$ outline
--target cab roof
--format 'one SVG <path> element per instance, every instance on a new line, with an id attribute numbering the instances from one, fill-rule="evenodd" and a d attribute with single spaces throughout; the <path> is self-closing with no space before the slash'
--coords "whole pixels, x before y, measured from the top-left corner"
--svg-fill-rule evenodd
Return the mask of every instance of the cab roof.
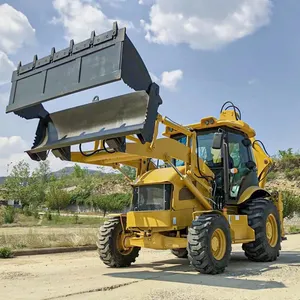
<path id="1" fill-rule="evenodd" d="M 253 138 L 256 134 L 255 130 L 246 123 L 237 117 L 237 113 L 233 110 L 225 110 L 220 113 L 219 120 L 212 116 L 206 117 L 201 119 L 199 123 L 191 124 L 185 127 L 196 130 L 204 130 L 216 128 L 221 127 L 226 127 L 240 131 L 246 134 L 249 138 Z M 163 135 L 169 137 L 173 136 L 180 133 L 167 127 Z"/>

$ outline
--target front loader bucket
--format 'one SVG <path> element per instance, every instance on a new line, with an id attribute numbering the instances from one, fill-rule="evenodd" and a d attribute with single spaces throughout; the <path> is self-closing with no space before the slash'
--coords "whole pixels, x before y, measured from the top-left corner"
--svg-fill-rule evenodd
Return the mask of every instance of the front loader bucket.
<path id="1" fill-rule="evenodd" d="M 13 72 L 10 99 L 6 111 L 8 113 L 13 112 L 17 115 L 26 119 L 40 119 L 32 149 L 27 152 L 34 160 L 45 160 L 49 149 L 61 154 L 62 159 L 70 159 L 70 146 L 98 140 L 116 140 L 111 145 L 120 145 L 114 150 L 125 151 L 126 145 L 122 142 L 127 135 L 136 134 L 142 143 L 148 142 L 152 140 L 158 108 L 162 101 L 159 95 L 159 87 L 152 80 L 140 56 L 126 33 L 126 28 L 118 29 L 117 23 L 113 23 L 113 29 L 103 34 L 97 35 L 93 31 L 90 38 L 77 44 L 71 41 L 69 48 L 56 52 L 53 47 L 50 55 L 39 59 L 35 54 L 33 62 L 22 66 L 20 62 L 17 70 Z M 47 112 L 41 103 L 88 89 L 107 84 L 121 79 L 136 92 L 84 105 L 53 113 Z"/>
<path id="2" fill-rule="evenodd" d="M 50 119 L 45 130 L 40 138 L 40 142 L 27 152 L 31 155 L 53 149 L 64 148 L 71 145 L 89 142 L 97 140 L 105 140 L 122 137 L 132 134 L 136 134 L 151 140 L 152 137 L 145 126 L 149 101 L 149 96 L 146 92 L 140 91 L 84 105 L 50 114 Z M 125 150 L 121 148 L 117 150 Z"/>

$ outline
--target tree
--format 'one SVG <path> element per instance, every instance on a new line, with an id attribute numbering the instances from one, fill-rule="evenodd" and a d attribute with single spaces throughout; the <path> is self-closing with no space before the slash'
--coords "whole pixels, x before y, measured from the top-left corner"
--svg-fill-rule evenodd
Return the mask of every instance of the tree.
<path id="1" fill-rule="evenodd" d="M 39 181 L 45 184 L 49 182 L 51 178 L 51 171 L 49 163 L 50 162 L 46 160 L 46 161 L 39 162 L 39 164 L 38 168 L 35 169 L 32 175 L 32 176 L 34 179 Z"/>
<path id="2" fill-rule="evenodd" d="M 46 194 L 46 204 L 49 209 L 56 210 L 58 211 L 58 213 L 63 209 L 67 207 L 70 204 L 71 196 L 68 192 L 62 189 L 60 189 L 58 185 L 54 184 L 52 184 L 49 189 L 49 190 Z"/>
<path id="3" fill-rule="evenodd" d="M 125 165 L 121 167 L 122 172 L 123 172 L 132 180 L 134 180 L 136 177 L 136 169 L 132 167 Z"/>
<path id="4" fill-rule="evenodd" d="M 75 164 L 74 169 L 74 170 L 73 174 L 75 178 L 83 178 L 88 174 L 87 170 L 82 168 L 77 164 Z"/>
<path id="5" fill-rule="evenodd" d="M 14 165 L 11 172 L 4 182 L 4 198 L 8 200 L 12 200 L 21 201 L 22 205 L 25 206 L 29 204 L 32 196 L 32 190 L 30 184 L 31 179 L 30 176 L 30 171 L 29 164 L 23 160 L 18 163 Z"/>
<path id="6" fill-rule="evenodd" d="M 104 217 L 107 213 L 107 212 L 111 212 L 122 211 L 122 210 L 130 205 L 131 196 L 130 194 L 120 193 L 113 193 L 115 194 L 101 195 L 92 195 L 87 201 L 95 207 L 103 211 L 103 212 Z"/>
<path id="7" fill-rule="evenodd" d="M 92 176 L 89 175 L 80 180 L 75 190 L 73 191 L 72 192 L 72 202 L 77 202 L 75 203 L 80 204 L 84 203 L 87 198 L 89 198 L 95 188 L 95 183 Z"/>
<path id="8" fill-rule="evenodd" d="M 49 161 L 41 161 L 43 162 L 39 162 L 39 167 L 34 170 L 32 174 L 30 183 L 32 196 L 31 198 L 31 202 L 32 206 L 37 206 L 45 202 L 45 198 L 46 194 L 45 192 L 48 184 L 52 178 L 51 175 L 51 170 L 49 165 Z"/>

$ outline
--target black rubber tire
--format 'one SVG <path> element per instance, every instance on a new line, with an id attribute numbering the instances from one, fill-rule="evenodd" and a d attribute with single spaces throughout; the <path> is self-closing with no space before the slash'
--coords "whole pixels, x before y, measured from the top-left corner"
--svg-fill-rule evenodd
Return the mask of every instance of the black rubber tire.
<path id="1" fill-rule="evenodd" d="M 280 220 L 278 212 L 276 207 L 272 201 L 262 198 L 249 200 L 240 207 L 240 213 L 248 215 L 248 223 L 250 227 L 254 229 L 255 233 L 255 241 L 241 245 L 244 251 L 247 258 L 252 261 L 261 262 L 268 262 L 275 261 L 279 255 L 279 251 L 281 250 L 281 233 Z M 278 231 L 278 240 L 275 246 L 273 247 L 269 244 L 267 239 L 266 232 L 266 223 L 268 215 L 272 213 L 276 220 Z"/>
<path id="2" fill-rule="evenodd" d="M 129 267 L 135 260 L 139 256 L 140 247 L 133 247 L 131 252 L 125 255 L 120 252 L 117 246 L 118 238 L 119 235 L 122 231 L 122 225 L 119 217 L 115 217 L 117 218 L 112 218 L 104 222 L 104 223 L 100 228 L 97 245 L 100 259 L 108 266 L 116 268 Z"/>
<path id="3" fill-rule="evenodd" d="M 191 264 L 198 272 L 205 274 L 216 274 L 223 273 L 229 262 L 231 254 L 232 245 L 230 229 L 228 222 L 222 215 L 216 214 L 205 214 L 198 217 L 198 219 L 193 221 L 188 233 L 188 257 Z M 214 257 L 212 252 L 211 245 L 211 239 L 214 231 L 218 228 L 222 230 L 225 235 L 226 242 L 226 246 L 225 253 L 222 259 L 218 260 Z"/>
<path id="4" fill-rule="evenodd" d="M 188 252 L 186 248 L 179 248 L 177 249 L 173 249 L 172 248 L 171 253 L 174 255 L 179 258 L 187 258 L 188 256 Z"/>

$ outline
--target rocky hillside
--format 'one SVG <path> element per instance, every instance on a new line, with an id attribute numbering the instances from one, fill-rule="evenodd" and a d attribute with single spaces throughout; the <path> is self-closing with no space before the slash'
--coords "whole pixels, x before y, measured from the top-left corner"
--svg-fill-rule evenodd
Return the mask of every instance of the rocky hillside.
<path id="1" fill-rule="evenodd" d="M 277 177 L 273 179 L 273 178 L 268 180 L 268 181 L 266 184 L 266 188 L 272 190 L 286 190 L 291 192 L 295 194 L 300 196 L 300 180 L 295 180 L 297 179 L 291 180 L 287 179 L 284 173 L 278 173 Z"/>
<path id="2" fill-rule="evenodd" d="M 266 186 L 271 189 L 286 190 L 290 191 L 300 196 L 300 153 L 294 153 L 291 148 L 283 151 L 279 151 L 278 155 L 274 159 L 274 164 L 273 169 L 267 177 L 268 181 Z"/>

